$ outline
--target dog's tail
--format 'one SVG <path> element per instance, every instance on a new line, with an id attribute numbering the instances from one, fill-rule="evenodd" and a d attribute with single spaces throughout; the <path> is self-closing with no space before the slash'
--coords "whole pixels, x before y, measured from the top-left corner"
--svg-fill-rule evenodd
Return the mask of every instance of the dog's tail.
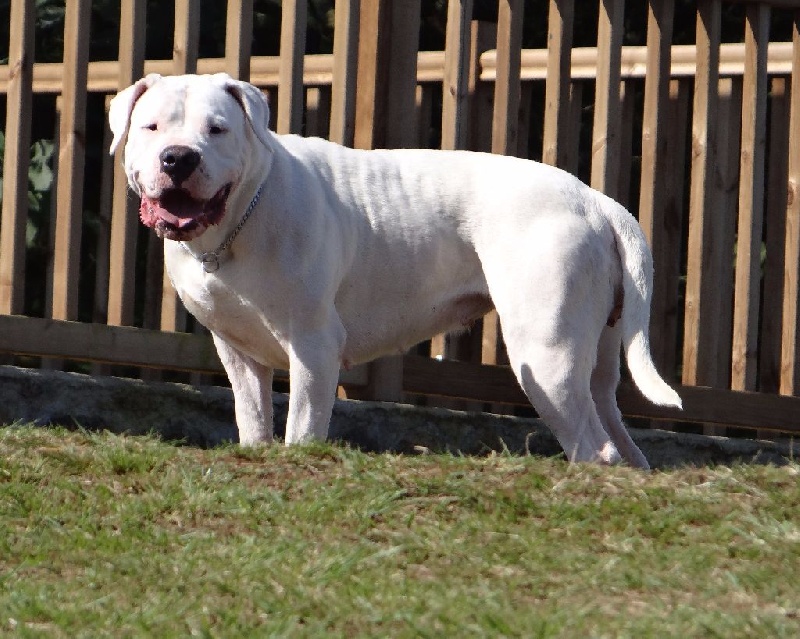
<path id="1" fill-rule="evenodd" d="M 653 282 L 653 265 L 652 256 L 641 228 L 638 223 L 628 211 L 618 203 L 602 194 L 598 194 L 598 202 L 615 235 L 617 248 L 621 261 L 622 278 L 624 298 L 621 320 L 623 345 L 629 370 L 636 385 L 644 396 L 654 404 L 682 408 L 682 400 L 657 372 L 650 353 L 649 332 L 650 307 Z"/>

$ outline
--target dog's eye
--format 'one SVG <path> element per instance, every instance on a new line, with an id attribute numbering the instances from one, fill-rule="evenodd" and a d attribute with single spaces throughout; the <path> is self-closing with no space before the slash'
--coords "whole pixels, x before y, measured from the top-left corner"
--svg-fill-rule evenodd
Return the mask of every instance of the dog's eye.
<path id="1" fill-rule="evenodd" d="M 209 128 L 209 133 L 212 135 L 218 135 L 222 134 L 226 132 L 225 128 L 219 125 L 211 125 Z"/>
<path id="2" fill-rule="evenodd" d="M 157 131 L 158 127 L 157 123 L 151 123 L 146 125 L 142 128 L 149 130 L 150 131 Z"/>

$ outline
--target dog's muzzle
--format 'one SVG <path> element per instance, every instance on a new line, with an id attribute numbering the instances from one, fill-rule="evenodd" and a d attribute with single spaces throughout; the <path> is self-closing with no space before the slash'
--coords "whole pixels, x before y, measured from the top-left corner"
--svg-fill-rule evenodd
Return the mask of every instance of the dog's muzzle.
<path id="1" fill-rule="evenodd" d="M 154 229 L 159 237 L 172 240 L 188 241 L 202 234 L 209 226 L 218 224 L 225 214 L 227 200 L 232 189 L 232 182 L 224 186 L 211 198 L 207 200 L 196 199 L 188 192 L 180 187 L 164 189 L 158 197 L 150 197 L 142 195 L 140 207 L 140 218 L 143 224 Z"/>

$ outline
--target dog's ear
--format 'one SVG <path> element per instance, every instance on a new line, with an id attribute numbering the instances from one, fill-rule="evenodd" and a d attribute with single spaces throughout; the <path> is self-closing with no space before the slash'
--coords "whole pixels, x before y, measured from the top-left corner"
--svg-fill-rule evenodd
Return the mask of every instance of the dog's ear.
<path id="1" fill-rule="evenodd" d="M 243 110 L 254 132 L 260 141 L 271 151 L 272 147 L 268 130 L 270 114 L 268 99 L 264 93 L 252 84 L 234 79 L 225 73 L 215 74 L 214 79 L 220 83 L 223 87 L 239 104 Z"/>
<path id="2" fill-rule="evenodd" d="M 128 132 L 131 114 L 137 101 L 161 76 L 157 74 L 150 74 L 120 92 L 111 100 L 108 113 L 110 127 L 113 134 L 113 138 L 109 152 L 112 156 Z"/>

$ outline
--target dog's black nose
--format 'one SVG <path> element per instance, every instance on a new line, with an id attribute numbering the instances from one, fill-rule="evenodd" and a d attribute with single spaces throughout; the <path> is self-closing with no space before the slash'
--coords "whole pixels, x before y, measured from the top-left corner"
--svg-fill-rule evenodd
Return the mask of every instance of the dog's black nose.
<path id="1" fill-rule="evenodd" d="M 175 145 L 164 148 L 159 157 L 161 164 L 162 171 L 171 177 L 175 184 L 179 185 L 188 178 L 199 164 L 201 159 L 200 153 L 190 147 Z"/>

